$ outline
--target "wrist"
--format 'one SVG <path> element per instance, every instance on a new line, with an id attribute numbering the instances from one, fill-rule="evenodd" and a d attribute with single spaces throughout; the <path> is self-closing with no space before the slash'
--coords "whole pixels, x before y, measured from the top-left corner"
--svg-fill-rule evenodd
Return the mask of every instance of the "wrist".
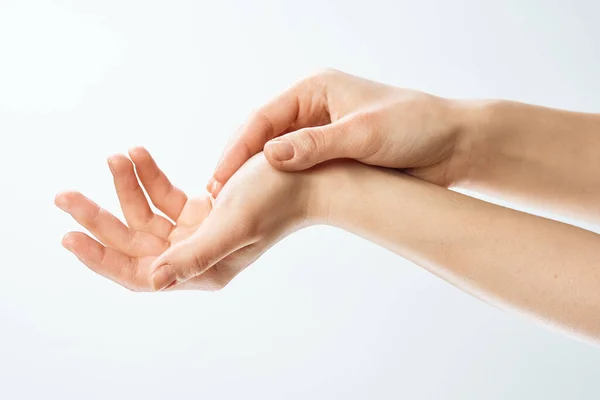
<path id="1" fill-rule="evenodd" d="M 356 171 L 362 164 L 352 160 L 332 160 L 317 165 L 306 171 L 308 182 L 307 186 L 308 190 L 306 213 L 307 219 L 313 224 L 335 225 L 339 208 L 334 205 L 341 203 L 338 196 L 343 196 L 347 191 L 348 184 Z"/>
<path id="2" fill-rule="evenodd" d="M 496 113 L 501 100 L 485 100 L 459 99 L 450 101 L 452 125 L 455 133 L 455 141 L 453 153 L 452 180 L 453 186 L 464 186 L 474 179 L 474 172 L 481 168 L 481 160 L 486 160 L 490 155 L 490 144 L 493 140 L 492 126 L 494 118 L 491 117 Z"/>

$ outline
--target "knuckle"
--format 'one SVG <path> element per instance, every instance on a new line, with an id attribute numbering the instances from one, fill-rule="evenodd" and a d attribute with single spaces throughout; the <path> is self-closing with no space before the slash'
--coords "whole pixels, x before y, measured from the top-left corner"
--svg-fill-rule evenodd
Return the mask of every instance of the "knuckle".
<path id="1" fill-rule="evenodd" d="M 96 226 L 99 222 L 100 221 L 102 216 L 105 212 L 101 207 L 97 206 L 95 206 L 91 214 L 89 216 L 89 224 L 92 226 Z"/>
<path id="2" fill-rule="evenodd" d="M 362 133 L 360 135 L 364 141 L 372 140 L 377 130 L 378 120 L 380 116 L 377 110 L 368 110 L 359 112 L 352 116 L 352 118 L 348 121 L 351 126 L 352 124 L 353 131 Z"/>
<path id="3" fill-rule="evenodd" d="M 302 146 L 306 152 L 306 156 L 310 157 L 312 153 L 317 151 L 322 148 L 325 144 L 325 136 L 321 128 L 312 128 L 304 131 L 304 135 L 302 135 Z"/>
<path id="4" fill-rule="evenodd" d="M 340 74 L 339 70 L 332 68 L 329 67 L 321 69 L 314 74 L 317 77 L 324 79 L 329 79 L 336 76 Z"/>
<path id="5" fill-rule="evenodd" d="M 354 149 L 353 156 L 361 160 L 367 159 L 371 157 L 380 150 L 384 143 L 380 134 L 377 128 L 377 119 L 379 118 L 379 114 L 377 110 L 370 110 L 361 112 L 355 114 L 350 122 L 352 124 L 356 126 L 356 131 L 361 132 L 360 138 L 357 138 L 352 147 Z"/>
<path id="6" fill-rule="evenodd" d="M 325 68 L 313 73 L 301 80 L 298 84 L 298 86 L 303 87 L 318 87 L 325 86 L 326 82 L 332 79 L 340 73 L 340 72 L 334 69 L 329 68 Z"/>
<path id="7" fill-rule="evenodd" d="M 353 124 L 357 125 L 363 129 L 368 129 L 369 126 L 374 123 L 377 117 L 377 111 L 369 110 L 364 110 L 366 111 L 361 111 L 354 114 L 351 120 Z"/>
<path id="8" fill-rule="evenodd" d="M 127 241 L 124 245 L 124 249 L 123 249 L 126 254 L 134 254 L 136 249 L 138 248 L 140 241 L 139 232 L 134 230 L 129 230 L 128 235 L 129 237 Z"/>
<path id="9" fill-rule="evenodd" d="M 274 136 L 274 127 L 271 121 L 262 109 L 255 109 L 252 113 L 248 121 L 253 121 L 257 125 L 254 130 L 255 134 L 260 135 L 259 137 L 261 141 L 265 142 L 269 139 Z"/>
<path id="10" fill-rule="evenodd" d="M 252 157 L 254 153 L 249 145 L 246 140 L 240 140 L 238 143 L 237 149 L 238 149 L 240 153 L 244 156 L 244 159 L 248 159 Z"/>
<path id="11" fill-rule="evenodd" d="M 201 253 L 199 254 L 194 254 L 192 261 L 186 273 L 186 278 L 188 279 L 198 274 L 203 272 L 205 269 L 209 267 L 210 260 L 205 254 Z"/>

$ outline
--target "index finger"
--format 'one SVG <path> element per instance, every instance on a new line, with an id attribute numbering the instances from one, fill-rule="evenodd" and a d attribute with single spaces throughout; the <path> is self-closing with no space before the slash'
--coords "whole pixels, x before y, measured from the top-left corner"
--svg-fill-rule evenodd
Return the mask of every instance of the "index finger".
<path id="1" fill-rule="evenodd" d="M 324 117 L 324 112 L 328 114 L 322 82 L 312 79 L 306 79 L 281 94 L 251 114 L 227 147 L 218 163 L 208 188 L 216 196 L 215 190 L 210 186 L 214 182 L 219 190 L 240 167 L 251 157 L 263 150 L 264 145 L 270 140 L 286 132 L 292 127 L 298 129 L 317 123 L 322 125 Z"/>

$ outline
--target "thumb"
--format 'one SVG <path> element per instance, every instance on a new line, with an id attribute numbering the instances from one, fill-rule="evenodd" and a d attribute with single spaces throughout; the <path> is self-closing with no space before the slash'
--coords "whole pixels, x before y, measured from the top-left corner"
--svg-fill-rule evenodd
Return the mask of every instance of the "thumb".
<path id="1" fill-rule="evenodd" d="M 155 290 L 162 290 L 176 283 L 183 282 L 203 273 L 228 255 L 247 245 L 245 238 L 235 221 L 230 218 L 224 221 L 217 211 L 213 210 L 192 236 L 171 247 L 157 258 L 151 266 L 150 285 Z"/>
<path id="2" fill-rule="evenodd" d="M 265 155 L 269 162 L 276 168 L 289 171 L 295 171 L 307 169 L 319 163 L 336 158 L 355 158 L 356 149 L 361 147 L 360 143 L 361 139 L 349 121 L 340 120 L 327 125 L 302 129 L 289 133 L 267 142 L 264 148 Z"/>

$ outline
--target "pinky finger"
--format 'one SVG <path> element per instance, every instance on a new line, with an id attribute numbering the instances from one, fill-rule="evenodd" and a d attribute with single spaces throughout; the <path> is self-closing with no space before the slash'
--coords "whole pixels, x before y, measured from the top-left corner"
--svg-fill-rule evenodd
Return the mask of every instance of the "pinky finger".
<path id="1" fill-rule="evenodd" d="M 106 247 L 86 234 L 79 232 L 69 232 L 63 237 L 62 244 L 65 248 L 71 252 L 84 264 L 93 271 L 133 291 L 143 291 L 149 289 L 147 280 L 139 279 L 141 275 L 138 270 L 138 260 L 113 249 Z"/>

